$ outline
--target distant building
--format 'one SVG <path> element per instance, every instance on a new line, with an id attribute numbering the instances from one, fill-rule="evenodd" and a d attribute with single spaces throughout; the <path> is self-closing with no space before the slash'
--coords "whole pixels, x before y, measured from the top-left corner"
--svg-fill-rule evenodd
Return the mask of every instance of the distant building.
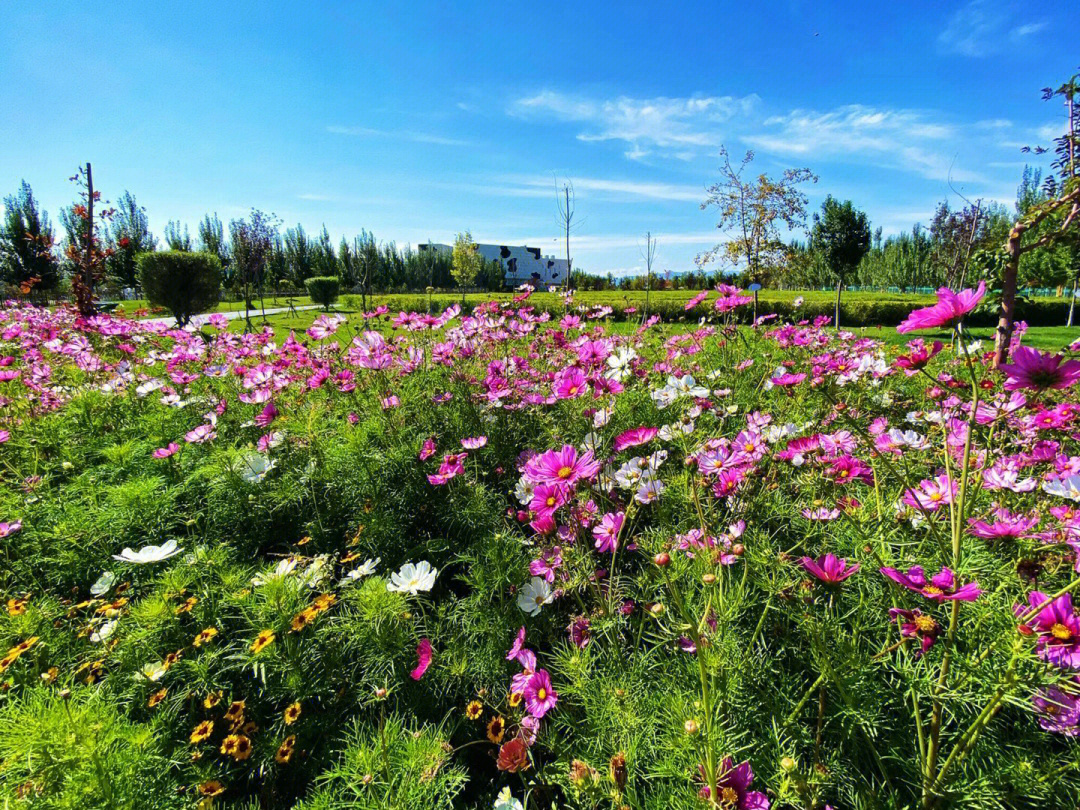
<path id="1" fill-rule="evenodd" d="M 568 267 L 566 259 L 559 259 L 553 256 L 543 256 L 540 248 L 487 244 L 476 244 L 477 251 L 486 261 L 498 261 L 504 271 L 504 285 L 512 288 L 528 283 L 539 289 L 565 284 Z M 450 253 L 453 249 L 451 245 L 436 243 L 418 245 L 419 252 L 431 250 Z"/>

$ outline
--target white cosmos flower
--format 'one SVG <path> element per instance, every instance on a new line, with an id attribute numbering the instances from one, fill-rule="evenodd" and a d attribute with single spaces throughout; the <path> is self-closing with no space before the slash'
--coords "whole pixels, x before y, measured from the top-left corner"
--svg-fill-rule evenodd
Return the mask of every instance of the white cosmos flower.
<path id="1" fill-rule="evenodd" d="M 267 455 L 254 451 L 247 451 L 237 459 L 233 466 L 233 470 L 245 481 L 250 484 L 259 484 L 276 465 L 276 460 L 270 460 Z"/>
<path id="2" fill-rule="evenodd" d="M 104 623 L 91 634 L 90 641 L 97 643 L 103 642 L 111 636 L 117 625 L 117 620 L 112 620 Z"/>
<path id="3" fill-rule="evenodd" d="M 633 360 L 638 356 L 634 350 L 630 348 L 623 348 L 618 350 L 608 357 L 606 361 L 609 369 L 604 373 L 607 378 L 620 381 L 626 378 L 629 374 L 631 370 Z"/>
<path id="4" fill-rule="evenodd" d="M 507 786 L 502 789 L 496 798 L 494 806 L 494 810 L 523 810 L 523 806 L 520 800 L 514 798 L 511 794 L 511 789 Z"/>
<path id="5" fill-rule="evenodd" d="M 536 485 L 536 483 L 522 476 L 519 480 L 515 488 L 515 494 L 520 504 L 527 505 L 531 503 Z"/>
<path id="6" fill-rule="evenodd" d="M 115 583 L 116 579 L 116 575 L 110 571 L 104 571 L 90 588 L 90 592 L 92 596 L 97 597 L 101 596 L 109 591 Z"/>
<path id="7" fill-rule="evenodd" d="M 138 674 L 150 681 L 155 682 L 161 679 L 169 668 L 161 661 L 145 664 Z"/>
<path id="8" fill-rule="evenodd" d="M 301 573 L 298 578 L 300 585 L 314 589 L 331 574 L 331 567 L 329 561 L 329 555 L 323 554 L 315 556 L 312 560 Z"/>
<path id="9" fill-rule="evenodd" d="M 137 564 L 145 564 L 159 562 L 171 558 L 181 551 L 175 540 L 170 540 L 159 546 L 150 545 L 142 548 L 137 552 L 133 552 L 131 548 L 124 548 L 119 555 L 112 555 L 115 560 Z"/>
<path id="10" fill-rule="evenodd" d="M 426 561 L 421 561 L 417 564 L 409 563 L 404 564 L 399 571 L 391 574 L 391 582 L 387 586 L 388 591 L 407 592 L 414 596 L 420 591 L 430 591 L 434 584 L 438 572 Z"/>
<path id="11" fill-rule="evenodd" d="M 1043 491 L 1051 495 L 1062 497 L 1075 501 L 1080 501 L 1080 475 L 1074 475 L 1061 480 L 1051 481 L 1044 481 L 1042 487 Z"/>
<path id="12" fill-rule="evenodd" d="M 294 557 L 289 557 L 279 561 L 272 571 L 261 573 L 252 578 L 252 584 L 256 586 L 262 586 L 275 579 L 280 579 L 292 573 L 298 565 L 298 560 Z"/>
<path id="13" fill-rule="evenodd" d="M 536 616 L 541 610 L 543 606 L 551 602 L 553 598 L 551 586 L 542 578 L 534 575 L 531 581 L 518 595 L 517 602 L 519 608 L 530 615 Z"/>
<path id="14" fill-rule="evenodd" d="M 377 565 L 381 562 L 381 558 L 370 559 L 370 558 L 356 568 L 346 574 L 342 579 L 342 584 L 348 584 L 359 580 L 364 577 L 369 576 L 375 573 Z"/>

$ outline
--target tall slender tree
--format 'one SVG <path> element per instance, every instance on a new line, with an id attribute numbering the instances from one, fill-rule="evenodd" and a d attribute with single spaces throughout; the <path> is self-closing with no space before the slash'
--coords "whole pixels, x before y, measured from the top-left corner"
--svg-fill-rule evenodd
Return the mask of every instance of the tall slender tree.
<path id="1" fill-rule="evenodd" d="M 840 329 L 840 306 L 842 290 L 846 280 L 859 264 L 870 248 L 871 236 L 869 224 L 865 213 L 858 211 L 850 200 L 841 203 L 830 195 L 823 202 L 821 212 L 814 215 L 814 224 L 811 233 L 811 248 L 819 253 L 836 278 L 836 295 L 834 313 L 834 326 Z"/>
<path id="2" fill-rule="evenodd" d="M 125 191 L 117 201 L 114 215 L 110 223 L 107 241 L 111 252 L 106 262 L 106 271 L 110 278 L 123 287 L 135 287 L 138 282 L 138 275 L 136 259 L 140 253 L 155 251 L 157 241 L 150 231 L 148 219 L 145 208 L 139 206 L 130 191 Z"/>
<path id="3" fill-rule="evenodd" d="M 29 184 L 24 179 L 18 192 L 4 199 L 4 215 L 0 223 L 0 276 L 6 282 L 18 285 L 24 289 L 36 288 L 46 290 L 55 289 L 59 276 L 58 261 L 53 253 L 54 233 L 47 213 L 40 209 Z"/>

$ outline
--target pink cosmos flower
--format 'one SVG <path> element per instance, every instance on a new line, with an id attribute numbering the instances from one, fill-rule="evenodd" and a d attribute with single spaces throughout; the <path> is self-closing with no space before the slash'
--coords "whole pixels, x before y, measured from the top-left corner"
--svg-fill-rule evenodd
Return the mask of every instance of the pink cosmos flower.
<path id="1" fill-rule="evenodd" d="M 1004 385 L 1006 390 L 1014 390 L 1025 388 L 1040 391 L 1048 389 L 1063 389 L 1071 386 L 1080 380 L 1080 360 L 1066 360 L 1060 355 L 1043 354 L 1032 348 L 1019 346 L 1012 355 L 1013 363 L 1003 364 L 998 368 L 1008 377 Z"/>
<path id="2" fill-rule="evenodd" d="M 724 757 L 718 772 L 716 788 L 719 794 L 720 806 L 729 807 L 735 810 L 768 810 L 770 802 L 765 793 L 749 790 L 753 779 L 753 773 L 748 760 L 736 765 L 731 757 Z M 711 789 L 707 784 L 699 793 L 706 800 L 711 796 Z M 699 770 L 704 777 L 704 771 L 699 765 Z"/>
<path id="3" fill-rule="evenodd" d="M 170 457 L 179 451 L 180 447 L 176 442 L 171 442 L 165 447 L 156 449 L 152 455 L 154 459 L 162 459 Z"/>
<path id="4" fill-rule="evenodd" d="M 534 488 L 529 507 L 537 516 L 549 517 L 561 506 L 567 501 L 567 491 L 565 486 L 558 484 L 539 484 Z"/>
<path id="5" fill-rule="evenodd" d="M 21 519 L 9 522 L 0 522 L 0 538 L 5 538 L 21 530 L 22 526 Z"/>
<path id="6" fill-rule="evenodd" d="M 857 571 L 860 567 L 859 563 L 848 565 L 846 559 L 837 558 L 833 553 L 827 553 L 815 560 L 809 557 L 802 557 L 800 561 L 804 569 L 826 584 L 837 584 L 843 581 Z"/>
<path id="7" fill-rule="evenodd" d="M 929 361 L 941 351 L 943 347 L 942 341 L 936 341 L 928 348 L 921 338 L 908 343 L 909 354 L 898 356 L 895 362 L 896 366 L 904 371 L 906 376 L 912 376 L 927 365 Z"/>
<path id="8" fill-rule="evenodd" d="M 536 657 L 534 652 L 528 648 L 523 648 L 519 652 L 515 659 L 523 669 L 521 673 L 511 677 L 511 693 L 523 693 L 529 681 L 536 671 Z"/>
<path id="9" fill-rule="evenodd" d="M 543 669 L 538 669 L 529 680 L 524 690 L 524 695 L 527 709 L 530 715 L 537 718 L 541 718 L 556 705 L 558 697 L 557 693 L 552 687 L 549 674 Z"/>
<path id="10" fill-rule="evenodd" d="M 423 638 L 417 646 L 417 655 L 418 661 L 417 665 L 410 673 L 410 677 L 414 680 L 418 680 L 424 675 L 431 663 L 432 657 L 432 646 L 429 638 Z"/>
<path id="11" fill-rule="evenodd" d="M 542 553 L 540 557 L 531 561 L 529 567 L 530 575 L 540 577 L 549 583 L 553 582 L 555 578 L 555 570 L 561 566 L 563 562 L 561 548 L 556 546 Z"/>
<path id="12" fill-rule="evenodd" d="M 436 453 L 436 444 L 433 437 L 430 437 L 424 440 L 421 450 L 418 454 L 418 459 L 421 461 L 425 461 Z"/>
<path id="13" fill-rule="evenodd" d="M 279 413 L 272 401 L 268 401 L 260 413 L 254 419 L 254 423 L 259 427 L 267 427 L 277 417 Z"/>
<path id="14" fill-rule="evenodd" d="M 464 448 L 470 450 L 474 450 L 482 448 L 487 445 L 488 439 L 486 436 L 480 436 L 478 437 L 471 437 L 462 439 L 461 443 Z"/>
<path id="15" fill-rule="evenodd" d="M 614 552 L 617 548 L 618 536 L 623 524 L 625 516 L 621 511 L 617 513 L 606 513 L 599 524 L 593 528 L 592 533 L 596 539 L 594 545 L 597 550 L 602 553 Z"/>
<path id="16" fill-rule="evenodd" d="M 570 640 L 574 645 L 580 649 L 585 649 L 589 644 L 591 640 L 590 629 L 590 624 L 588 618 L 583 616 L 578 616 L 572 620 L 567 629 Z"/>
<path id="17" fill-rule="evenodd" d="M 203 424 L 185 434 L 185 440 L 189 443 L 204 443 L 212 440 L 216 438 L 216 433 L 213 424 Z"/>
<path id="18" fill-rule="evenodd" d="M 597 475 L 601 465 L 594 457 L 591 451 L 587 450 L 579 456 L 578 451 L 571 445 L 566 445 L 559 451 L 551 450 L 534 457 L 526 464 L 525 473 L 535 483 L 561 484 L 572 488 L 578 481 L 591 479 Z"/>
<path id="19" fill-rule="evenodd" d="M 902 637 L 913 637 L 921 639 L 921 648 L 915 652 L 915 657 L 920 657 L 932 647 L 941 631 L 941 625 L 929 615 L 923 614 L 919 609 L 909 610 L 894 608 L 889 608 L 889 618 L 899 625 Z"/>
<path id="20" fill-rule="evenodd" d="M 10 440 L 10 432 L 6 430 L 0 430 L 0 444 L 5 443 Z"/>
<path id="21" fill-rule="evenodd" d="M 924 480 L 920 482 L 918 489 L 912 488 L 907 490 L 902 499 L 903 503 L 915 509 L 927 512 L 935 512 L 943 506 L 951 503 L 958 492 L 958 484 L 954 481 L 950 481 L 946 475 L 942 474 L 931 480 Z"/>
<path id="22" fill-rule="evenodd" d="M 654 427 L 643 426 L 622 432 L 614 441 L 614 452 L 617 453 L 627 448 L 642 445 L 651 441 L 658 434 L 658 429 Z"/>
<path id="23" fill-rule="evenodd" d="M 897 327 L 897 332 L 904 333 L 921 329 L 937 328 L 943 326 L 952 327 L 958 324 L 966 314 L 976 307 L 985 294 L 986 288 L 985 281 L 981 281 L 976 290 L 965 289 L 958 294 L 943 286 L 937 291 L 938 301 L 933 306 L 916 310 L 910 313 L 907 319 Z"/>
<path id="24" fill-rule="evenodd" d="M 982 592 L 975 581 L 958 587 L 954 573 L 946 567 L 927 581 L 923 567 L 915 565 L 911 567 L 905 574 L 892 567 L 881 567 L 881 573 L 907 589 L 914 591 L 934 602 L 953 601 L 975 601 Z"/>
<path id="25" fill-rule="evenodd" d="M 513 660 L 517 659 L 522 650 L 522 647 L 526 637 L 526 630 L 525 626 L 521 626 L 509 651 L 506 655 L 506 660 Z"/>
<path id="26" fill-rule="evenodd" d="M 556 398 L 561 399 L 576 398 L 584 394 L 587 390 L 586 378 L 580 368 L 572 366 L 563 370 L 556 378 L 553 388 Z"/>
<path id="27" fill-rule="evenodd" d="M 394 394 L 384 397 L 381 401 L 381 406 L 383 410 L 387 410 L 401 406 L 400 405 L 400 399 Z"/>
<path id="28" fill-rule="evenodd" d="M 684 306 L 684 310 L 688 311 L 692 310 L 705 300 L 710 295 L 710 290 L 705 290 L 690 298 Z"/>

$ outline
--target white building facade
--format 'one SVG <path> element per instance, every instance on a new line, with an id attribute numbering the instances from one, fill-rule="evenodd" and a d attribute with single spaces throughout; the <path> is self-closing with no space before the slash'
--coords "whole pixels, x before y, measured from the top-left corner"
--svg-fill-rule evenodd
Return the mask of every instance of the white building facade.
<path id="1" fill-rule="evenodd" d="M 532 247 L 488 244 L 476 244 L 477 252 L 487 261 L 498 261 L 503 269 L 505 286 L 512 288 L 528 283 L 539 289 L 563 285 L 566 281 L 568 268 L 566 259 L 559 259 L 552 255 L 544 256 L 541 249 Z M 453 249 L 451 245 L 436 243 L 418 245 L 419 252 L 430 250 L 450 253 Z"/>

